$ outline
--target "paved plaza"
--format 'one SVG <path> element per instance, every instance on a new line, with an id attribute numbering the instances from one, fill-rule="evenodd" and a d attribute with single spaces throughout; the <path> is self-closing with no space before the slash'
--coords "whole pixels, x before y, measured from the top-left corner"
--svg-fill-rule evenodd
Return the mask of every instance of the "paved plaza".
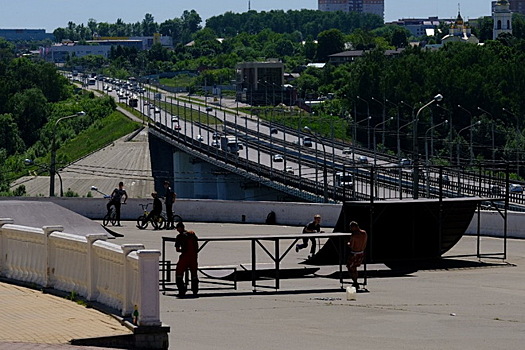
<path id="1" fill-rule="evenodd" d="M 161 296 L 161 321 L 171 327 L 170 349 L 347 349 L 351 348 L 366 349 L 522 349 L 525 342 L 525 240 L 508 240 L 508 260 L 483 259 L 481 263 L 471 257 L 449 259 L 446 266 L 422 270 L 409 275 L 395 275 L 382 265 L 369 265 L 367 289 L 357 294 L 357 300 L 348 302 L 335 274 L 337 267 L 321 267 L 314 277 L 283 279 L 279 292 L 269 288 L 258 288 L 254 294 L 250 281 L 239 281 L 237 289 L 208 289 L 214 286 L 201 283 L 202 290 L 198 298 L 178 299 L 173 291 Z M 0 284 L 3 316 L 0 320 L 0 349 L 67 349 L 64 344 L 71 338 L 104 336 L 127 331 L 125 327 L 102 313 L 47 294 L 7 284 Z M 195 230 L 200 237 L 300 233 L 300 227 L 187 222 L 187 229 Z M 249 242 L 212 242 L 202 250 L 199 259 L 201 265 L 247 264 L 251 261 Z M 162 236 L 175 237 L 175 231 L 138 230 L 133 222 L 127 222 L 114 229 L 124 237 L 110 239 L 115 244 L 144 243 L 147 249 L 161 249 Z M 476 238 L 464 237 L 448 255 L 462 255 L 476 253 Z M 283 268 L 297 268 L 309 252 L 297 252 L 292 249 L 282 261 Z M 482 238 L 481 247 L 483 253 L 502 252 L 504 243 L 501 239 Z M 261 249 L 258 253 L 258 262 L 269 262 Z M 167 257 L 177 259 L 172 246 L 168 246 Z M 261 285 L 272 286 L 272 281 L 260 281 Z M 282 242 L 282 253 L 291 242 Z"/>

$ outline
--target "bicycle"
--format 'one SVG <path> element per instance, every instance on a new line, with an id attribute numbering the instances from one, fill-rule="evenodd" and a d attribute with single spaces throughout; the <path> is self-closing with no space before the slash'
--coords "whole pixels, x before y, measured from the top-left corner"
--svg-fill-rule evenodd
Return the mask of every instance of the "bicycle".
<path id="1" fill-rule="evenodd" d="M 116 211 L 113 205 L 110 207 L 110 211 L 104 216 L 103 221 L 103 226 L 105 227 L 111 222 L 112 225 L 114 226 L 116 223 Z"/>
<path id="2" fill-rule="evenodd" d="M 145 229 L 149 226 L 150 221 L 155 230 L 162 230 L 165 226 L 167 220 L 165 215 L 162 213 L 147 220 L 146 219 L 150 212 L 147 209 L 150 203 L 146 204 L 139 204 L 139 206 L 141 206 L 143 210 L 143 214 L 138 217 L 137 220 L 137 227 L 140 229 Z"/>

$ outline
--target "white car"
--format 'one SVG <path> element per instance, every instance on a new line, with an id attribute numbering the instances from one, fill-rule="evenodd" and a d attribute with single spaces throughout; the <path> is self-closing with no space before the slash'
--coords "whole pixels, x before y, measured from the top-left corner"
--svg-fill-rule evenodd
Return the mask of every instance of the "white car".
<path id="1" fill-rule="evenodd" d="M 201 143 L 204 139 L 203 136 L 199 134 L 198 136 L 197 134 L 196 140 L 201 141 Z"/>
<path id="2" fill-rule="evenodd" d="M 276 162 L 283 162 L 284 160 L 283 156 L 278 154 L 274 155 L 273 156 L 273 161 Z"/>
<path id="3" fill-rule="evenodd" d="M 292 166 L 286 166 L 285 171 L 287 173 L 294 174 L 294 170 Z"/>

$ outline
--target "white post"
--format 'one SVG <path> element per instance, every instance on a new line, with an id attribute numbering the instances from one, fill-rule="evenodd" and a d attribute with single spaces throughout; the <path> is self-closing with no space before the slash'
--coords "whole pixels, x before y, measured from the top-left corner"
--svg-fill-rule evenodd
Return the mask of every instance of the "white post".
<path id="1" fill-rule="evenodd" d="M 159 263 L 160 251 L 156 250 L 139 250 L 137 252 L 139 268 L 139 274 L 138 287 L 139 291 L 138 296 L 139 302 L 138 309 L 139 313 L 138 324 L 141 326 L 161 326 L 160 313 L 159 278 Z"/>
<path id="2" fill-rule="evenodd" d="M 50 274 L 51 274 L 50 267 L 50 263 L 49 259 L 51 254 L 50 252 L 49 237 L 53 232 L 63 232 L 64 228 L 60 225 L 56 225 L 54 226 L 43 226 L 42 229 L 44 233 L 44 251 L 46 255 L 45 259 L 46 263 L 45 270 L 44 287 L 50 287 L 50 279 L 51 281 Z"/>
<path id="3" fill-rule="evenodd" d="M 90 234 L 86 236 L 87 242 L 87 278 L 87 300 L 91 301 L 96 299 L 98 295 L 96 286 L 97 280 L 95 277 L 96 275 L 96 265 L 93 247 L 94 241 L 101 240 L 105 241 L 108 237 L 106 235 L 98 234 Z"/>
<path id="4" fill-rule="evenodd" d="M 133 306 L 131 302 L 131 295 L 132 295 L 129 284 L 130 276 L 132 272 L 127 257 L 131 252 L 139 250 L 145 248 L 143 244 L 125 244 L 120 246 L 123 251 L 123 255 L 124 263 L 123 262 L 124 270 L 124 286 L 123 295 L 122 316 L 130 315 L 133 309 Z"/>
<path id="5" fill-rule="evenodd" d="M 6 264 L 5 259 L 6 261 L 7 253 L 5 250 L 6 248 L 6 245 L 4 237 L 2 233 L 2 227 L 7 224 L 13 224 L 14 220 L 10 218 L 0 218 L 0 276 L 4 275 L 2 274 L 3 271 Z"/>

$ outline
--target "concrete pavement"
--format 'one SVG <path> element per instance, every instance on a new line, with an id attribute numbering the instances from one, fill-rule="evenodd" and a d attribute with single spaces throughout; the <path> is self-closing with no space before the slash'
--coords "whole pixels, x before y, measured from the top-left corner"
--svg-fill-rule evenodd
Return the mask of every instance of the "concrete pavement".
<path id="1" fill-rule="evenodd" d="M 210 285 L 200 284 L 203 289 L 198 298 L 178 299 L 173 291 L 161 296 L 161 320 L 171 326 L 170 349 L 320 349 L 448 349 L 522 349 L 525 342 L 525 240 L 508 240 L 508 260 L 488 259 L 479 260 L 474 257 L 449 258 L 446 264 L 427 268 L 410 275 L 392 273 L 382 265 L 369 265 L 368 290 L 358 293 L 356 301 L 347 301 L 345 293 L 332 274 L 336 267 L 322 267 L 315 277 L 281 280 L 282 289 L 278 292 L 261 288 L 254 294 L 250 282 L 240 281 L 238 290 L 210 290 Z M 186 223 L 187 228 L 195 231 L 201 237 L 228 235 L 298 233 L 302 227 L 200 223 Z M 250 249 L 247 243 L 209 244 L 200 252 L 199 265 L 241 264 L 250 262 Z M 117 244 L 143 242 L 147 248 L 160 249 L 161 236 L 175 236 L 175 231 L 136 230 L 128 223 L 117 230 L 125 236 L 114 240 Z M 476 238 L 464 237 L 448 255 L 470 255 L 476 252 Z M 484 237 L 481 241 L 481 253 L 498 253 L 503 251 L 503 240 Z M 294 267 L 305 258 L 308 252 L 295 253 L 294 249 L 281 261 L 284 267 Z M 172 247 L 168 246 L 167 257 L 177 259 Z M 259 262 L 265 262 L 263 251 L 258 251 Z M 271 281 L 261 281 L 261 284 L 273 285 Z"/>
<path id="2" fill-rule="evenodd" d="M 116 319 L 94 309 L 87 308 L 75 302 L 49 294 L 45 294 L 40 291 L 6 283 L 0 283 L 1 316 L 0 321 L 0 350 L 9 349 L 70 349 L 79 347 L 66 346 L 70 340 L 75 339 L 131 334 L 132 332 Z"/>
<path id="3" fill-rule="evenodd" d="M 447 264 L 422 270 L 410 275 L 393 274 L 382 265 L 370 265 L 367 290 L 357 293 L 357 301 L 348 301 L 337 279 L 333 277 L 334 267 L 322 267 L 315 276 L 299 279 L 281 280 L 282 289 L 276 292 L 269 288 L 259 288 L 255 294 L 249 281 L 240 281 L 238 290 L 226 289 L 211 289 L 211 285 L 202 283 L 199 298 L 178 299 L 173 291 L 161 296 L 161 321 L 171 327 L 170 349 L 320 349 L 454 349 L 522 349 L 525 338 L 525 240 L 508 240 L 508 261 L 470 257 L 449 258 Z M 3 316 L 0 320 L 0 349 L 61 349 L 70 338 L 104 336 L 127 331 L 107 316 L 64 299 L 11 285 L 0 284 Z M 187 228 L 195 230 L 200 237 L 241 235 L 291 233 L 300 232 L 301 227 L 187 222 Z M 250 263 L 249 243 L 211 243 L 200 252 L 200 265 L 216 265 Z M 162 236 L 175 237 L 175 231 L 138 230 L 133 222 L 124 222 L 123 226 L 113 228 L 124 236 L 110 240 L 115 244 L 144 243 L 147 249 L 161 249 Z M 448 255 L 463 255 L 476 253 L 475 237 L 464 237 Z M 481 253 L 497 253 L 503 250 L 503 240 L 482 237 Z M 283 267 L 298 267 L 308 253 L 291 251 L 282 261 Z M 168 246 L 167 255 L 171 260 L 177 258 L 172 246 Z M 263 252 L 258 250 L 258 262 L 267 262 Z M 11 342 L 51 344 L 41 346 Z M 272 285 L 272 281 L 260 281 L 260 284 Z"/>

